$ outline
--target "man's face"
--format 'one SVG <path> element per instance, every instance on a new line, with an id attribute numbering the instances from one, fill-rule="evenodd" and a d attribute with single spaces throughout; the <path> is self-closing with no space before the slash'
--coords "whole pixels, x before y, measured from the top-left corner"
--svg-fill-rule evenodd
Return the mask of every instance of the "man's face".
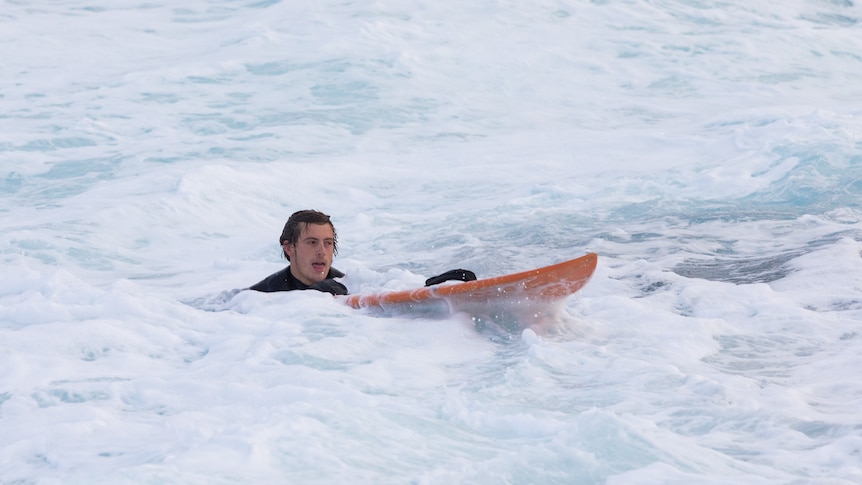
<path id="1" fill-rule="evenodd" d="M 296 244 L 284 243 L 282 247 L 290 259 L 290 270 L 294 277 L 306 285 L 310 285 L 325 280 L 332 263 L 334 248 L 334 234 L 330 224 L 316 224 L 302 223 L 300 229 L 300 237 Z"/>

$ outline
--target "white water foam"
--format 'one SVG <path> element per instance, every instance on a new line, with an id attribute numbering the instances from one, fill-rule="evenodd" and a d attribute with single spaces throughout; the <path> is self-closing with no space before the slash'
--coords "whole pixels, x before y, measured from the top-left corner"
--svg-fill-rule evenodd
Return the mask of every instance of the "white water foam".
<path id="1" fill-rule="evenodd" d="M 862 385 L 857 377 L 862 351 L 862 159 L 860 152 L 861 5 L 851 1 L 796 0 L 774 4 L 676 0 L 489 2 L 237 2 L 194 0 L 178 4 L 65 0 L 39 6 L 7 1 L 0 12 L 0 56 L 5 81 L 0 94 L 0 483 L 282 483 L 850 484 L 862 482 Z M 331 213 L 340 235 L 337 263 L 352 293 L 405 289 L 456 266 L 488 277 L 543 266 L 595 251 L 601 256 L 593 281 L 566 302 L 551 328 L 526 329 L 464 314 L 388 314 L 351 310 L 325 294 L 236 292 L 284 266 L 276 240 L 287 216 L 306 207 Z"/>

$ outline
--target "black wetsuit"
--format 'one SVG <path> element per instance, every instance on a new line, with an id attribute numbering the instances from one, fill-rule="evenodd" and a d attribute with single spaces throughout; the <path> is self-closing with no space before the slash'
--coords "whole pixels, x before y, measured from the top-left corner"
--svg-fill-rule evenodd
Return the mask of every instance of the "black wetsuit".
<path id="1" fill-rule="evenodd" d="M 264 292 L 272 292 L 311 289 L 330 293 L 334 295 L 348 295 L 347 288 L 342 284 L 334 279 L 346 276 L 335 268 L 330 268 L 326 279 L 312 285 L 306 285 L 294 277 L 290 271 L 290 265 L 284 269 L 267 277 L 263 280 L 250 287 L 249 289 Z"/>

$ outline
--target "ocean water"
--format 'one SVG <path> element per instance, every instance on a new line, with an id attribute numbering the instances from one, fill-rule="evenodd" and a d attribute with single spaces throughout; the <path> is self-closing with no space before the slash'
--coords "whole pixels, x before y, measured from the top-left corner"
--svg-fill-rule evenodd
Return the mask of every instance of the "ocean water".
<path id="1" fill-rule="evenodd" d="M 700 0 L 376 1 L 189 0 L 182 2 L 5 0 L 0 10 L 0 484 L 98 483 L 727 484 L 862 484 L 862 52 L 862 4 L 856 0 Z M 330 213 L 340 235 L 336 264 L 353 294 L 406 289 L 450 268 L 465 267 L 483 277 L 530 269 L 597 251 L 600 265 L 589 285 L 565 301 L 549 326 L 499 325 L 459 313 L 379 313 L 349 309 L 326 293 L 235 293 L 285 266 L 276 240 L 288 215 L 306 207 Z"/>

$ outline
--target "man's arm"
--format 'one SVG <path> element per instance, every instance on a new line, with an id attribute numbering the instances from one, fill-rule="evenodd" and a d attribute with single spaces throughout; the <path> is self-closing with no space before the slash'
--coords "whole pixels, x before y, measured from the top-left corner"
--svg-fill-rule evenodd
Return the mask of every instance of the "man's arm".
<path id="1" fill-rule="evenodd" d="M 326 292 L 330 293 L 334 295 L 347 295 L 348 291 L 346 287 L 342 284 L 338 282 L 333 279 L 327 279 L 309 286 L 309 289 L 313 289 L 319 291 Z"/>

